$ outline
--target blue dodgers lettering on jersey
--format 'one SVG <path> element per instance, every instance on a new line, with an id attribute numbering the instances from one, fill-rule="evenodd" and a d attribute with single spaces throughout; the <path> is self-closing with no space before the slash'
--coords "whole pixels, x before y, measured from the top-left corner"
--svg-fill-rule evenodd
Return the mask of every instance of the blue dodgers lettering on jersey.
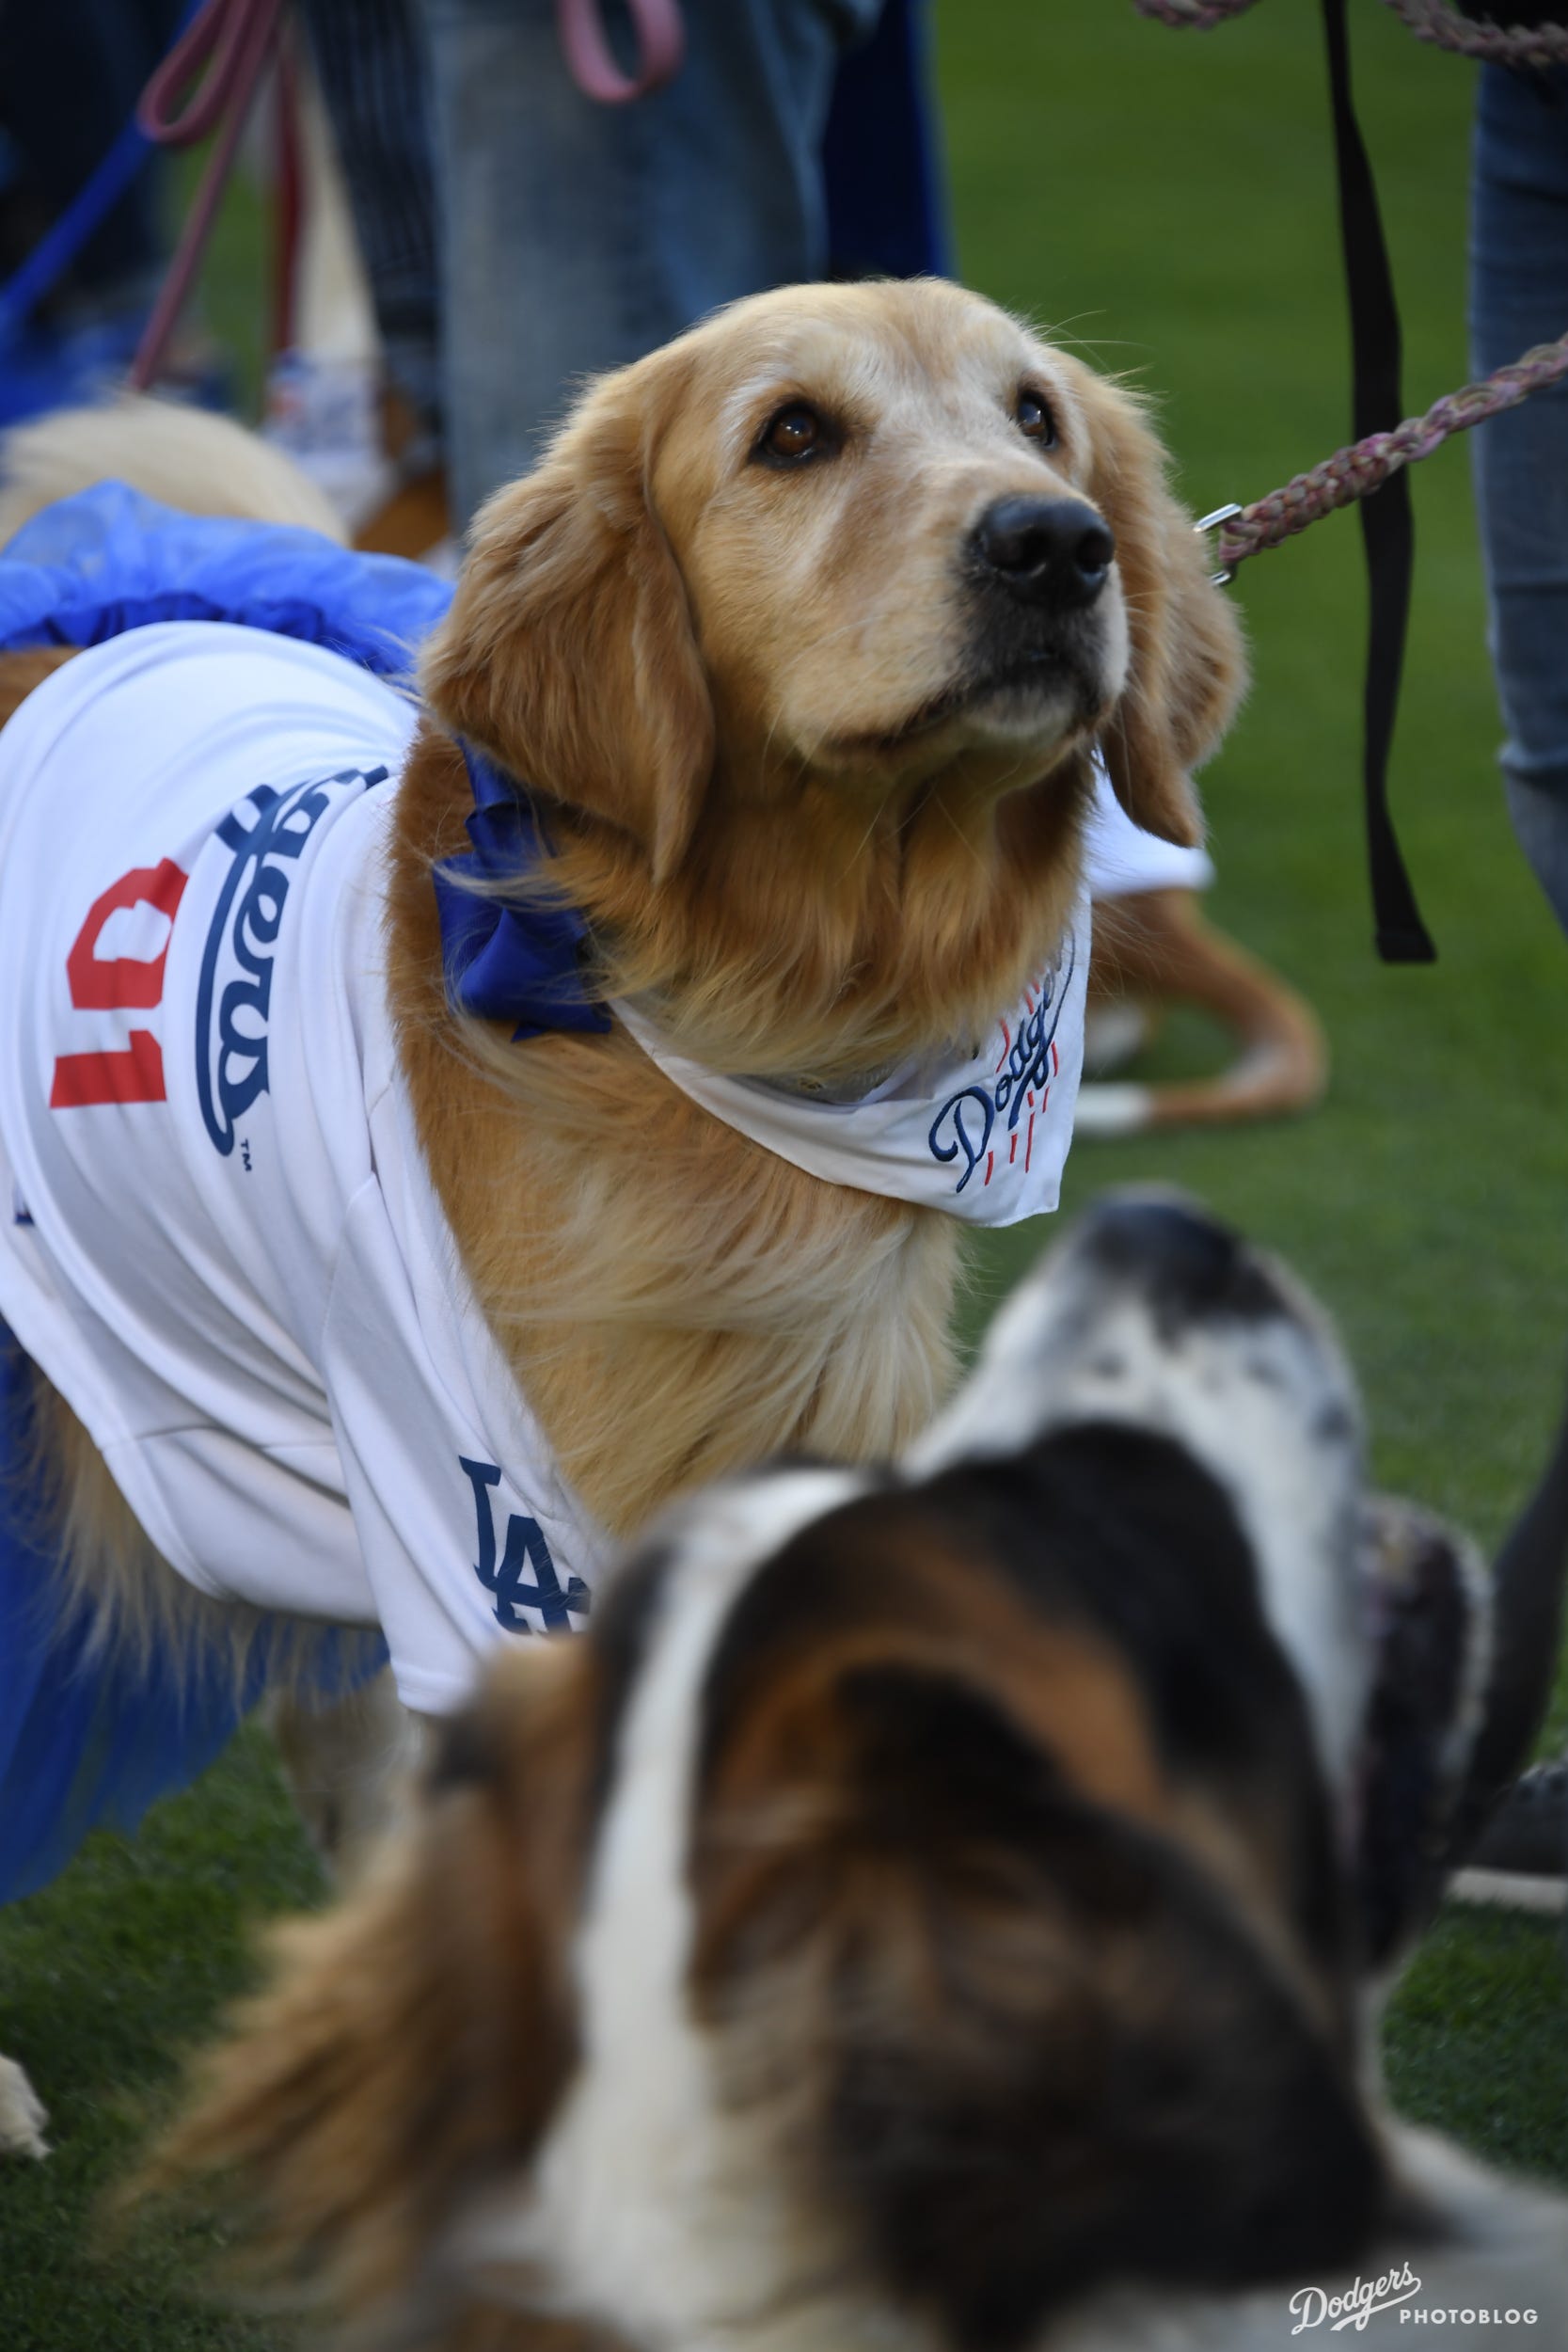
<path id="1" fill-rule="evenodd" d="M 472 1486 L 478 1523 L 478 1558 L 473 1567 L 482 1584 L 495 1596 L 495 1618 L 509 1631 L 529 1635 L 535 1629 L 520 1612 L 527 1607 L 539 1612 L 546 1630 L 572 1630 L 572 1616 L 587 1617 L 593 1597 L 582 1579 L 571 1574 L 563 1590 L 542 1528 L 532 1516 L 508 1515 L 504 1549 L 499 1555 L 490 1491 L 502 1482 L 499 1466 L 457 1457 Z M 533 1569 L 534 1582 L 522 1581 L 525 1567 Z"/>
<path id="2" fill-rule="evenodd" d="M 961 1158 L 965 1164 L 954 1193 L 962 1193 L 975 1169 L 985 1158 L 997 1120 L 1006 1114 L 1006 1131 L 1012 1135 L 1026 1103 L 1032 1104 L 1037 1089 L 1043 1096 L 1056 1072 L 1055 1037 L 1078 960 L 1076 936 L 1069 932 L 1065 973 L 1059 961 L 1039 984 L 1038 999 L 1020 1020 L 1015 1033 L 1006 1039 L 993 1085 L 966 1087 L 942 1104 L 930 1127 L 928 1142 L 933 1158 L 945 1165 Z"/>
<path id="3" fill-rule="evenodd" d="M 371 771 L 348 770 L 281 791 L 260 785 L 216 826 L 216 835 L 234 852 L 211 921 L 199 974 L 196 1018 L 196 1069 L 198 1104 L 208 1136 L 221 1155 L 233 1152 L 237 1122 L 268 1088 L 268 1023 L 274 958 L 291 880 L 290 862 L 297 861 L 329 805 L 332 787 L 351 786 L 361 791 L 386 781 L 389 771 L 383 766 Z"/>

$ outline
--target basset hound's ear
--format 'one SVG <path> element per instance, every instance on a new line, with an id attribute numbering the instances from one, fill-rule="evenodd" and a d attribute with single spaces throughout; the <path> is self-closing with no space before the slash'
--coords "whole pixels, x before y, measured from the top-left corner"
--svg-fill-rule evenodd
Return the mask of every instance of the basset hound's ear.
<path id="1" fill-rule="evenodd" d="M 442 1728 L 414 1819 L 393 1836 L 360 1884 L 331 1910 L 277 1931 L 271 1985 L 239 2012 L 232 2034 L 198 2065 L 193 2106 L 153 2155 L 133 2193 L 139 2198 L 209 2177 L 244 2201 L 256 2270 L 271 2283 L 324 2294 L 346 2319 L 377 2324 L 428 2292 L 431 2258 L 463 2205 L 527 2167 L 577 2061 L 577 2033 L 569 1955 L 587 1847 L 595 1723 L 593 1659 L 585 1643 L 522 1644 L 488 1677 L 471 1708 Z"/>
<path id="2" fill-rule="evenodd" d="M 1102 736 L 1102 749 L 1117 795 L 1134 822 L 1163 838 L 1190 847 L 1202 839 L 1202 817 L 1189 779 L 1191 771 L 1215 748 L 1238 703 L 1246 677 L 1243 642 L 1233 607 L 1211 579 L 1212 553 L 1166 486 L 1164 452 L 1132 394 L 1084 371 L 1080 379 L 1093 446 L 1091 495 L 1114 530 L 1131 638 L 1126 685 Z"/>
<path id="3" fill-rule="evenodd" d="M 645 362 L 592 389 L 535 473 L 499 491 L 480 509 L 452 607 L 422 654 L 420 686 L 436 715 L 532 789 L 630 836 L 646 854 L 656 884 L 676 870 L 689 843 L 714 763 L 714 716 L 682 577 L 650 501 L 645 480 L 647 420 L 660 388 Z"/>

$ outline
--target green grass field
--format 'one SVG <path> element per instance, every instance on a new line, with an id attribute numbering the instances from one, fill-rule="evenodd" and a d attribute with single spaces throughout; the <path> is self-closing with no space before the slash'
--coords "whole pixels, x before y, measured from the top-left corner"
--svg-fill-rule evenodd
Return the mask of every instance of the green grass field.
<path id="1" fill-rule="evenodd" d="M 1247 567 L 1237 589 L 1255 645 L 1256 685 L 1244 718 L 1205 783 L 1220 868 L 1216 917 L 1293 976 L 1322 1009 L 1336 1053 L 1330 1103 L 1311 1120 L 1251 1133 L 1078 1149 L 1067 1205 L 1107 1184 L 1157 1175 L 1189 1186 L 1296 1262 L 1338 1314 L 1369 1395 L 1378 1476 L 1495 1539 L 1542 1459 L 1568 1358 L 1568 958 L 1509 834 L 1494 761 L 1497 739 L 1465 450 L 1453 447 L 1418 472 L 1418 584 L 1394 787 L 1408 857 L 1442 956 L 1434 970 L 1384 970 L 1373 960 L 1360 839 L 1357 761 L 1363 597 L 1357 529 L 1347 516 Z M 1216 35 L 1176 34 L 1136 17 L 1128 0 L 942 0 L 942 75 L 965 277 L 1155 392 L 1195 509 L 1259 495 L 1346 437 L 1348 373 L 1318 14 L 1308 0 L 1270 0 Z M 145 2228 L 119 2252 L 91 2257 L 93 2202 L 167 2097 L 176 2058 L 245 1979 L 246 1938 L 260 1917 L 312 1898 L 316 1883 L 261 1742 L 247 1740 L 197 1791 L 161 1809 L 134 1847 L 102 1838 L 60 1884 L 0 1921 L 0 2048 L 24 2058 L 54 2112 L 59 2152 L 50 2166 L 0 2176 L 0 2346 L 7 2352 L 168 2352 L 288 2342 L 274 2323 L 220 2314 L 194 2293 L 213 2244 L 196 2229 Z M 1449 1913 L 1429 1939 L 1392 2010 L 1387 2068 L 1397 2103 L 1493 2157 L 1568 2179 L 1568 1981 L 1546 1927 Z M 1378 166 L 1405 315 L 1409 406 L 1464 380 L 1463 273 L 1469 68 L 1415 45 L 1387 10 L 1364 0 L 1352 11 L 1365 129 Z M 974 1329 L 1036 1245 L 1016 1232 L 987 1249 L 973 1308 Z M 241 222 L 227 251 L 248 257 L 210 303 L 215 322 L 245 308 L 254 223 Z M 1160 1047 L 1162 1068 L 1192 1066 L 1212 1041 L 1180 1023 Z"/>

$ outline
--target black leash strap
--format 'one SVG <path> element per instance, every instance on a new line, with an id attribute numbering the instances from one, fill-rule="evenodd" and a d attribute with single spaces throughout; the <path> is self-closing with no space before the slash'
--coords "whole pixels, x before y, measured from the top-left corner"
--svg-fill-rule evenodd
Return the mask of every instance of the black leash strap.
<path id="1" fill-rule="evenodd" d="M 1369 581 L 1370 623 L 1364 705 L 1364 800 L 1377 952 L 1386 962 L 1432 962 L 1436 952 L 1416 902 L 1389 812 L 1386 779 L 1406 640 L 1414 554 L 1414 523 L 1407 473 L 1402 469 L 1359 506 Z M 1340 219 L 1352 332 L 1354 439 L 1395 427 L 1402 419 L 1400 320 L 1373 177 L 1354 111 L 1344 0 L 1323 0 L 1338 178 Z"/>

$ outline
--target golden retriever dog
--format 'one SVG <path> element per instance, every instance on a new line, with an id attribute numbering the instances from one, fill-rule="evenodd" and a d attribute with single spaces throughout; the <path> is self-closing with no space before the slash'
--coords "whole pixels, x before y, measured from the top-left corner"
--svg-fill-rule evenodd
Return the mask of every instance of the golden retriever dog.
<path id="1" fill-rule="evenodd" d="M 629 1551 L 586 1636 L 515 1649 L 444 1731 L 409 1818 L 355 1896 L 281 1935 L 278 1976 L 204 2069 L 204 2096 L 157 2164 L 161 2179 L 213 2170 L 237 2191 L 267 2283 L 303 2295 L 360 2352 L 1265 2352 L 1307 2329 L 1428 2323 L 1473 2351 L 1520 2321 L 1558 2343 L 1568 2326 L 1568 2203 L 1483 2172 L 1389 2118 L 1375 2088 L 1378 1997 L 1430 1912 L 1456 1829 L 1527 1743 L 1544 1702 L 1535 1613 L 1561 1594 L 1568 1494 L 1550 1477 L 1487 1581 L 1467 1544 L 1419 1509 L 1368 1492 L 1357 1393 L 1327 1322 L 1281 1267 L 1173 1195 L 1131 1194 L 1102 1201 L 1002 1310 L 974 1377 L 899 1468 L 791 1466 L 755 1472 L 681 1503 Z"/>
<path id="2" fill-rule="evenodd" d="M 1097 749 L 1128 814 L 1172 841 L 1199 835 L 1189 775 L 1222 733 L 1242 682 L 1237 632 L 1138 401 L 978 296 L 939 282 L 787 289 L 741 302 L 584 393 L 537 472 L 494 495 L 476 521 L 451 611 L 419 653 L 420 710 L 388 717 L 369 956 L 393 1046 L 386 1082 L 492 1364 L 483 1377 L 525 1402 L 560 1478 L 596 1530 L 620 1534 L 676 1492 L 786 1449 L 853 1462 L 897 1453 L 947 1391 L 958 1227 L 941 1205 L 822 1179 L 716 1116 L 668 1073 L 683 1068 L 836 1105 L 874 1092 L 890 1069 L 966 1053 L 1030 993 L 1069 925 Z M 62 1614 L 90 1603 L 98 1645 L 225 1644 L 264 1610 L 312 1616 L 312 1565 L 294 1543 L 214 1508 L 172 1566 L 123 1491 L 142 1493 L 68 1369 L 17 1330 L 38 1365 L 38 1441 L 59 1518 Z M 602 1033 L 515 1036 L 451 1001 L 433 869 L 465 851 L 477 755 L 534 814 L 547 850 L 537 893 L 581 921 L 593 991 L 616 1010 Z M 65 704 L 129 747 L 146 737 L 127 637 L 74 654 L 54 647 L 0 657 L 0 808 Z M 137 409 L 40 426 L 7 519 L 106 471 L 177 496 L 165 421 L 144 466 Z M 338 1464 L 337 1374 L 313 1356 L 313 1326 L 286 1364 L 328 1453 L 309 1502 L 329 1547 L 341 1523 L 373 1569 L 377 1547 L 359 1527 L 393 1446 L 351 1470 Z M 421 1572 L 464 1587 L 472 1650 L 558 1620 L 476 1593 L 474 1502 L 483 1573 L 491 1467 L 452 1449 L 451 1539 Z M 20 1205 L 10 1247 L 48 1253 L 52 1279 L 79 1241 L 46 1200 Z M 194 882 L 177 905 L 130 910 L 161 930 L 169 973 L 198 951 Z M 243 447 L 222 457 L 230 509 L 247 503 Z M 260 724 L 273 689 L 259 672 L 249 718 L 236 688 L 229 717 Z M 70 1110 L 74 1120 L 152 1116 L 140 1105 Z M 270 460 L 256 510 L 288 507 Z M 336 1779 L 314 1796 L 321 1820 L 341 1822 Z M 324 1613 L 373 1624 L 374 1596 Z M 204 624 L 185 623 L 175 651 L 194 663 Z M 391 1634 L 400 1688 L 421 1670 Z M 560 1564 L 585 1597 L 594 1563 Z M 0 1061 L 24 1050 L 9 1009 Z M 182 703 L 173 688 L 154 706 L 159 728 Z M 186 420 L 192 469 L 207 428 Z"/>

